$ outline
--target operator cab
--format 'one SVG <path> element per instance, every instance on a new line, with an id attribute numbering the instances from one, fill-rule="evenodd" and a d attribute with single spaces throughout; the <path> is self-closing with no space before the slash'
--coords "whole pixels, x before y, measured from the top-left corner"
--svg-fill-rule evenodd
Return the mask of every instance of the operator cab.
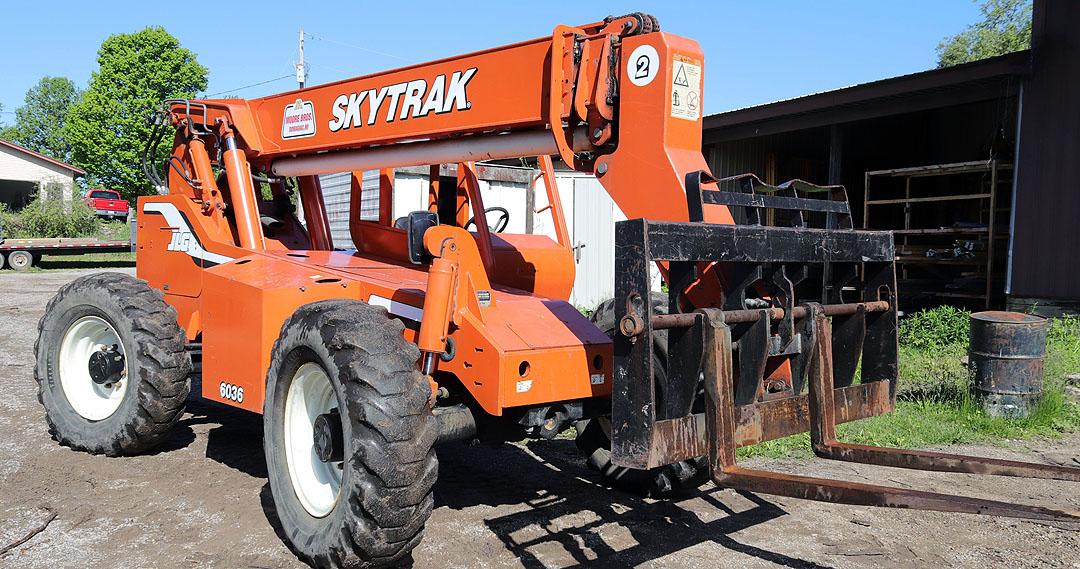
<path id="1" fill-rule="evenodd" d="M 569 297 L 574 278 L 574 264 L 556 187 L 545 188 L 547 205 L 534 213 L 550 215 L 558 240 L 545 235 L 521 233 L 525 225 L 524 219 L 515 219 L 514 215 L 525 215 L 501 206 L 484 207 L 484 198 L 495 198 L 501 190 L 479 180 L 476 166 L 464 163 L 451 168 L 433 167 L 427 179 L 395 180 L 392 170 L 379 171 L 378 184 L 372 184 L 370 179 L 365 189 L 363 172 L 353 172 L 349 219 L 352 242 L 358 254 L 379 257 L 412 264 L 416 261 L 415 247 L 409 244 L 410 217 L 414 218 L 414 231 L 418 231 L 417 220 L 429 227 L 438 224 L 462 227 L 474 236 L 492 283 L 543 296 L 565 300 Z M 533 177 L 526 191 L 533 192 L 541 178 L 554 180 L 553 172 L 543 173 L 544 165 L 550 166 L 550 160 L 541 160 L 541 174 Z M 409 212 L 433 214 L 429 216 L 410 216 Z M 422 235 L 416 235 L 412 245 L 418 245 Z M 336 243 L 338 249 L 346 244 Z M 448 171 L 456 175 L 444 175 Z"/>

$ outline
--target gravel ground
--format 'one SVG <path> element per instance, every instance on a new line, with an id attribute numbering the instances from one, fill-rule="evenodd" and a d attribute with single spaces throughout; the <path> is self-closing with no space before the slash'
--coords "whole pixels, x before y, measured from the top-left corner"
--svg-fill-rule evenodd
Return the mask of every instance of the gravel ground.
<path id="1" fill-rule="evenodd" d="M 1080 532 L 1073 528 L 987 517 L 838 506 L 707 488 L 682 500 L 661 502 L 640 499 L 597 486 L 570 440 L 521 445 L 479 446 L 450 445 L 440 449 L 440 478 L 436 488 L 436 505 L 423 542 L 415 552 L 415 567 L 906 567 L 1080 567 Z M 0 566 L 8 568 L 273 568 L 302 567 L 279 538 L 262 455 L 259 416 L 194 402 L 165 447 L 150 455 L 126 458 L 94 457 L 59 446 L 48 436 L 32 377 L 35 328 L 48 300 L 62 284 L 87 272 L 69 271 L 20 274 L 0 273 L 0 373 L 6 396 L 0 399 L 0 550 L 45 524 L 45 529 L 0 557 Z M 1080 483 L 924 473 L 820 461 L 770 462 L 776 470 L 1018 501 L 1080 511 Z M 1057 440 L 957 449 L 967 453 L 1080 465 L 1080 434 Z"/>

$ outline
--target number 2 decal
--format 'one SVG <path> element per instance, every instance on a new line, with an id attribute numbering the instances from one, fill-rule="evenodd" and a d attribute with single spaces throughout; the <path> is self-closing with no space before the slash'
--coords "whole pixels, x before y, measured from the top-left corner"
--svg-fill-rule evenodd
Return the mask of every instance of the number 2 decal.
<path id="1" fill-rule="evenodd" d="M 636 60 L 636 70 L 634 76 L 635 79 L 643 79 L 649 76 L 650 60 L 649 55 L 641 54 Z"/>
<path id="2" fill-rule="evenodd" d="M 632 51 L 626 63 L 626 70 L 627 76 L 631 84 L 641 87 L 647 85 L 653 81 L 657 75 L 659 70 L 660 62 L 658 54 L 655 48 L 650 45 L 645 44 L 639 46 Z"/>

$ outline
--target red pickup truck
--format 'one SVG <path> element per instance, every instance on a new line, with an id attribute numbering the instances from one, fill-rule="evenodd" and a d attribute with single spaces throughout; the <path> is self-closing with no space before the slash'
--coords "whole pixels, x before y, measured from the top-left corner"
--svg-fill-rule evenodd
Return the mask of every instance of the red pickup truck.
<path id="1" fill-rule="evenodd" d="M 128 218 L 129 208 L 129 203 L 120 196 L 119 192 L 114 190 L 102 189 L 94 189 L 89 191 L 84 200 L 89 207 L 95 210 L 98 217 L 109 219 L 121 219 L 126 222 Z"/>

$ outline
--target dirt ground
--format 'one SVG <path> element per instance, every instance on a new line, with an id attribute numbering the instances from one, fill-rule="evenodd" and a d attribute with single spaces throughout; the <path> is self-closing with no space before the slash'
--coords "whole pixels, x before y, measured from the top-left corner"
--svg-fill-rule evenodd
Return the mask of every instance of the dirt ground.
<path id="1" fill-rule="evenodd" d="M 847 567 L 1080 567 L 1080 531 L 1043 524 L 975 516 L 849 507 L 708 488 L 673 503 L 645 500 L 599 487 L 569 440 L 516 445 L 468 447 L 457 443 L 439 449 L 440 477 L 435 489 L 436 505 L 423 542 L 415 552 L 415 567 Z M 0 550 L 56 515 L 42 532 L 0 556 L 0 568 L 273 568 L 302 567 L 278 536 L 261 448 L 260 417 L 205 404 L 193 403 L 166 446 L 153 455 L 124 458 L 95 457 L 61 447 L 48 436 L 32 377 L 35 328 L 48 300 L 63 283 L 87 272 L 72 271 L 19 274 L 4 270 L 0 275 L 0 431 Z M 1080 483 L 924 473 L 820 461 L 773 461 L 770 467 L 785 471 L 1003 499 L 1080 511 Z M 1080 465 L 1080 434 L 1059 440 L 962 449 L 969 453 Z"/>

